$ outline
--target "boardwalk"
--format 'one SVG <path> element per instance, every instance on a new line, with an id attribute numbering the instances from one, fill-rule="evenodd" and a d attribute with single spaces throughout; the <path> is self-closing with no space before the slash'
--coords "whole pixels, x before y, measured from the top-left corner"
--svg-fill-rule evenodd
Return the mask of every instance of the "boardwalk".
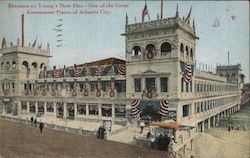
<path id="1" fill-rule="evenodd" d="M 45 129 L 42 135 L 40 134 L 39 129 L 29 125 L 22 125 L 10 122 L 0 120 L 0 157 L 7 158 L 23 157 L 28 158 L 37 158 L 35 157 L 44 158 L 54 158 L 58 157 L 71 158 L 71 157 L 76 158 L 149 158 L 153 157 L 162 158 L 167 158 L 167 154 L 168 153 L 144 148 L 105 140 L 101 140 L 94 138 L 70 134 L 56 131 Z"/>

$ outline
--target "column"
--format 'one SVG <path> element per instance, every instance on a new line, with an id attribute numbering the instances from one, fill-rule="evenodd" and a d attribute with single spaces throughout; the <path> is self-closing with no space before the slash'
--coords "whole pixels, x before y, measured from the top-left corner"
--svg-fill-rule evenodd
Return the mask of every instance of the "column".
<path id="1" fill-rule="evenodd" d="M 219 126 L 220 115 L 219 113 L 217 116 L 217 123 Z"/>
<path id="2" fill-rule="evenodd" d="M 209 129 L 211 124 L 210 123 L 210 119 L 212 118 L 208 118 L 208 129 Z"/>
<path id="3" fill-rule="evenodd" d="M 142 91 L 146 90 L 145 82 L 145 78 L 141 78 L 141 82 L 142 86 L 141 84 L 142 90 Z"/>
<path id="4" fill-rule="evenodd" d="M 215 126 L 215 116 L 211 117 L 213 118 L 213 123 L 212 124 L 214 128 Z"/>
<path id="5" fill-rule="evenodd" d="M 90 116 L 89 115 L 89 104 L 86 104 L 86 117 Z"/>
<path id="6" fill-rule="evenodd" d="M 63 104 L 63 118 L 67 118 L 67 105 L 65 101 Z"/>
<path id="7" fill-rule="evenodd" d="M 205 126 L 205 121 L 202 121 L 202 125 L 201 129 L 202 127 L 201 132 L 204 132 Z"/>
<path id="8" fill-rule="evenodd" d="M 156 83 L 155 83 L 157 91 L 155 92 L 160 93 L 161 86 L 160 83 L 160 78 L 158 76 L 156 79 Z"/>
<path id="9" fill-rule="evenodd" d="M 114 124 L 115 114 L 115 106 L 113 102 L 112 104 L 112 124 Z"/>
<path id="10" fill-rule="evenodd" d="M 30 110 L 30 103 L 31 102 L 27 101 L 27 114 L 29 114 Z"/>
<path id="11" fill-rule="evenodd" d="M 191 139 L 191 151 L 193 151 L 194 141 L 194 139 Z"/>
<path id="12" fill-rule="evenodd" d="M 100 120 L 102 115 L 101 106 L 101 104 L 98 104 L 98 119 Z"/>
<path id="13" fill-rule="evenodd" d="M 76 118 L 77 114 L 77 103 L 74 103 L 74 118 Z"/>
<path id="14" fill-rule="evenodd" d="M 45 100 L 44 105 L 44 116 L 46 116 L 47 112 L 47 102 Z"/>
<path id="15" fill-rule="evenodd" d="M 56 102 L 53 102 L 53 110 L 54 108 L 53 115 L 55 119 L 57 116 L 57 111 Z"/>
<path id="16" fill-rule="evenodd" d="M 17 115 L 20 116 L 21 116 L 21 101 L 19 99 L 17 102 Z"/>
<path id="17" fill-rule="evenodd" d="M 35 113 L 37 116 L 38 112 L 38 102 L 36 100 L 35 105 Z"/>

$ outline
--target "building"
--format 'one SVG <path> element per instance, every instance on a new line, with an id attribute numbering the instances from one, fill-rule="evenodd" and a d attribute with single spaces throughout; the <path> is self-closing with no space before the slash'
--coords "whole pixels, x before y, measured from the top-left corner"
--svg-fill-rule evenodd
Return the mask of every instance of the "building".
<path id="1" fill-rule="evenodd" d="M 54 66 L 52 70 L 47 70 L 49 63 L 50 54 L 49 49 L 44 50 L 21 46 L 3 47 L 0 51 L 2 57 L 0 58 L 1 68 L 0 85 L 1 83 L 0 95 L 1 99 L 0 104 L 2 115 L 25 115 L 30 116 L 85 120 L 109 120 L 116 124 L 125 124 L 131 119 L 140 117 L 142 118 L 149 117 L 154 120 L 171 120 L 182 127 L 181 130 L 175 132 L 175 139 L 177 140 L 176 151 L 184 146 L 189 142 L 193 142 L 194 135 L 199 131 L 203 132 L 207 128 L 214 126 L 218 123 L 220 119 L 229 116 L 240 108 L 240 65 L 226 66 L 218 66 L 216 75 L 209 72 L 195 70 L 196 53 L 196 40 L 199 39 L 196 34 L 194 21 L 190 27 L 190 21 L 189 16 L 185 19 L 180 18 L 176 9 L 176 16 L 164 19 L 159 19 L 146 22 L 132 24 L 128 24 L 128 18 L 126 15 L 126 23 L 124 36 L 126 37 L 126 60 L 111 58 L 69 67 L 58 68 Z"/>

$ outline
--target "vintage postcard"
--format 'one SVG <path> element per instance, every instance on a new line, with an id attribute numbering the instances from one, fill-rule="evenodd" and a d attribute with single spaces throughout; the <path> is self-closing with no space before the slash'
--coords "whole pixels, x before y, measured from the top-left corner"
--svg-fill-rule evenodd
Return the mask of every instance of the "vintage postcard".
<path id="1" fill-rule="evenodd" d="M 101 0 L 97 1 L 63 0 L 50 1 L 26 0 L 0 0 L 0 158 L 126 158 L 250 158 L 250 80 L 249 29 L 249 1 L 175 1 L 159 0 L 121 1 Z"/>

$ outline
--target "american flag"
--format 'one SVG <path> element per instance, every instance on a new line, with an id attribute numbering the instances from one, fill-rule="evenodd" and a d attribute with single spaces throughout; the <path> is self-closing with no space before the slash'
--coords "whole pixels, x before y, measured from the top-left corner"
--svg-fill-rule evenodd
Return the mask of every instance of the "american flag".
<path id="1" fill-rule="evenodd" d="M 137 108 L 140 103 L 140 100 L 133 100 L 131 103 L 131 108 L 132 106 L 131 113 L 132 117 L 136 117 L 140 112 L 141 111 L 137 109 L 139 108 Z"/>
<path id="2" fill-rule="evenodd" d="M 74 75 L 75 77 L 79 77 L 84 68 L 83 66 L 76 66 L 74 69 Z"/>
<path id="3" fill-rule="evenodd" d="M 103 66 L 97 66 L 95 74 L 96 76 L 100 76 L 102 73 L 105 67 Z"/>
<path id="4" fill-rule="evenodd" d="M 54 74 L 54 78 L 59 78 L 61 75 L 61 73 L 59 69 L 55 69 L 53 73 Z"/>
<path id="5" fill-rule="evenodd" d="M 165 116 L 168 114 L 168 102 L 166 100 L 162 100 L 161 102 L 160 100 L 160 106 L 161 110 L 159 112 L 160 115 Z"/>
<path id="6" fill-rule="evenodd" d="M 185 78 L 185 82 L 188 83 L 191 81 L 192 70 L 191 69 L 191 64 L 185 64 L 185 71 L 186 73 Z"/>

